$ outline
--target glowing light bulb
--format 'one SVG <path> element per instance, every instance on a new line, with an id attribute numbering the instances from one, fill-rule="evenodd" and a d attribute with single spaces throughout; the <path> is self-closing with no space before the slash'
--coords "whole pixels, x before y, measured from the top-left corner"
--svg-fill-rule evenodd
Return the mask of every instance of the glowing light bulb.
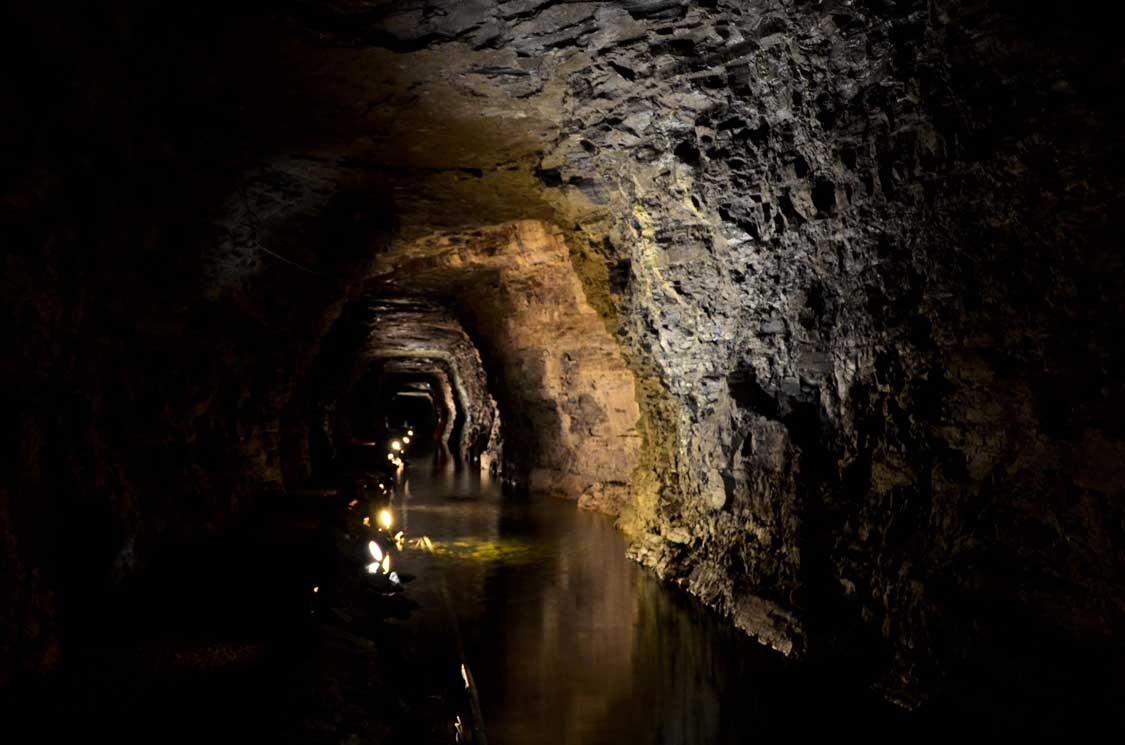
<path id="1" fill-rule="evenodd" d="M 314 586 L 313 589 L 313 593 L 318 593 L 319 591 L 319 586 Z"/>
<path id="2" fill-rule="evenodd" d="M 390 529 L 392 525 L 392 515 L 390 511 L 385 508 L 378 513 L 378 519 L 385 529 Z"/>
<path id="3" fill-rule="evenodd" d="M 399 451 L 402 447 L 402 443 L 398 440 L 396 440 L 391 443 L 391 448 L 395 451 Z"/>
<path id="4" fill-rule="evenodd" d="M 407 444 L 411 441 L 411 440 L 410 436 L 404 436 L 403 438 L 403 442 Z"/>
<path id="5" fill-rule="evenodd" d="M 395 457 L 393 453 L 388 453 L 387 455 L 387 459 L 391 461 L 395 461 Z"/>
<path id="6" fill-rule="evenodd" d="M 370 518 L 368 517 L 364 517 L 363 520 L 363 525 L 366 527 L 370 527 L 371 523 L 370 522 Z"/>
<path id="7" fill-rule="evenodd" d="M 375 541 L 370 541 L 368 545 L 369 552 L 376 562 L 381 562 L 384 558 L 383 551 Z"/>
<path id="8" fill-rule="evenodd" d="M 383 573 L 389 572 L 390 566 L 390 556 L 388 553 L 383 559 L 381 564 Z"/>
<path id="9" fill-rule="evenodd" d="M 408 430 L 407 434 L 409 437 L 413 437 L 414 433 L 415 432 L 411 429 L 409 430 Z"/>

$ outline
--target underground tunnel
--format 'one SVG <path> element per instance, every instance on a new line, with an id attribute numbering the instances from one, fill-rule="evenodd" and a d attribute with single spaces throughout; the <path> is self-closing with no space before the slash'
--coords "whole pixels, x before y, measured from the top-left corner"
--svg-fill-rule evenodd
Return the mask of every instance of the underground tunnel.
<path id="1" fill-rule="evenodd" d="M 744 743 L 760 737 L 1072 737 L 1125 731 L 1125 337 L 1122 257 L 1125 47 L 1102 10 L 993 0 L 304 0 L 177 4 L 119 0 L 46 6 L 21 0 L 3 9 L 2 329 L 0 523 L 0 739 L 336 743 Z"/>

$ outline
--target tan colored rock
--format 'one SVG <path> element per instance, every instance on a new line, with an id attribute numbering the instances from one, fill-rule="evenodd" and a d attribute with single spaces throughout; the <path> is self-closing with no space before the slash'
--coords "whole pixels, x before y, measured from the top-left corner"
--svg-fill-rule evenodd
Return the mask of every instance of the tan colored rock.
<path id="1" fill-rule="evenodd" d="M 526 454 L 515 466 L 517 480 L 531 490 L 574 499 L 588 492 L 586 503 L 615 514 L 638 461 L 641 440 L 636 428 L 639 417 L 633 375 L 596 311 L 588 304 L 561 231 L 541 221 L 528 220 L 465 232 L 437 233 L 393 248 L 378 258 L 371 283 L 374 292 L 412 293 L 448 303 L 462 315 L 489 365 L 508 440 L 520 444 L 509 452 Z"/>

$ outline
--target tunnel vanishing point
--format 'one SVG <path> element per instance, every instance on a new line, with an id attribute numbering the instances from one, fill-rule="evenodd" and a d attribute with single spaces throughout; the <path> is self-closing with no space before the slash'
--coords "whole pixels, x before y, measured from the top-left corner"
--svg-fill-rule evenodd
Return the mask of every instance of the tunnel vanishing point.
<path id="1" fill-rule="evenodd" d="M 845 659 L 856 684 L 911 709 L 1010 688 L 1030 702 L 1084 679 L 1094 708 L 1111 709 L 1125 688 L 1125 254 L 1123 44 L 1099 9 L 997 0 L 609 0 L 417 0 L 165 3 L 122 0 L 65 7 L 18 1 L 4 10 L 2 339 L 0 518 L 0 690 L 49 678 L 69 663 L 72 637 L 93 609 L 144 574 L 166 546 L 204 545 L 329 473 L 348 445 L 380 437 L 379 412 L 420 401 L 436 414 L 427 437 L 444 460 L 501 477 L 515 498 L 548 494 L 615 517 L 631 558 L 760 642 L 804 664 Z"/>

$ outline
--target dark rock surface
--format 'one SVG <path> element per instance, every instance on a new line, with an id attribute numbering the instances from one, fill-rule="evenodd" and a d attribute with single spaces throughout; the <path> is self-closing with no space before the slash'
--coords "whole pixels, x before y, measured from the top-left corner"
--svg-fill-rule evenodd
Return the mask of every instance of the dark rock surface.
<path id="1" fill-rule="evenodd" d="M 620 424 L 639 445 L 621 524 L 634 537 L 632 554 L 776 648 L 797 653 L 862 652 L 865 676 L 908 704 L 992 663 L 997 677 L 1047 679 L 1050 653 L 1116 660 L 1125 623 L 1125 361 L 1122 356 L 1122 49 L 1099 11 L 955 0 L 561 2 L 514 0 L 295 3 L 169 12 L 137 0 L 60 18 L 29 6 L 13 11 L 4 63 L 15 73 L 0 134 L 10 157 L 0 207 L 5 238 L 5 472 L 0 481 L 0 591 L 5 671 L 51 666 L 62 620 L 89 587 L 117 581 L 157 545 L 216 531 L 265 482 L 280 480 L 277 434 L 281 413 L 350 293 L 409 294 L 421 272 L 390 293 L 382 271 L 436 240 L 474 245 L 473 231 L 519 220 L 550 222 L 563 229 L 582 295 L 632 370 L 640 421 Z M 488 313 L 466 324 L 488 362 L 519 348 Z M 598 504 L 611 477 L 555 463 Z M 584 401 L 567 380 L 552 400 Z"/>
<path id="2" fill-rule="evenodd" d="M 387 375 L 410 375 L 428 378 L 436 388 L 433 407 L 442 411 L 442 443 L 463 463 L 472 463 L 487 452 L 497 413 L 478 351 L 458 321 L 444 307 L 420 301 L 391 301 L 364 295 L 350 301 L 341 312 L 301 384 L 289 402 L 284 416 L 287 441 L 283 453 L 288 464 L 303 464 L 286 479 L 296 489 L 311 476 L 309 464 L 310 431 L 318 430 L 332 443 L 350 439 L 349 397 L 373 382 L 376 389 L 388 387 Z M 431 435 L 420 431 L 419 438 Z"/>

